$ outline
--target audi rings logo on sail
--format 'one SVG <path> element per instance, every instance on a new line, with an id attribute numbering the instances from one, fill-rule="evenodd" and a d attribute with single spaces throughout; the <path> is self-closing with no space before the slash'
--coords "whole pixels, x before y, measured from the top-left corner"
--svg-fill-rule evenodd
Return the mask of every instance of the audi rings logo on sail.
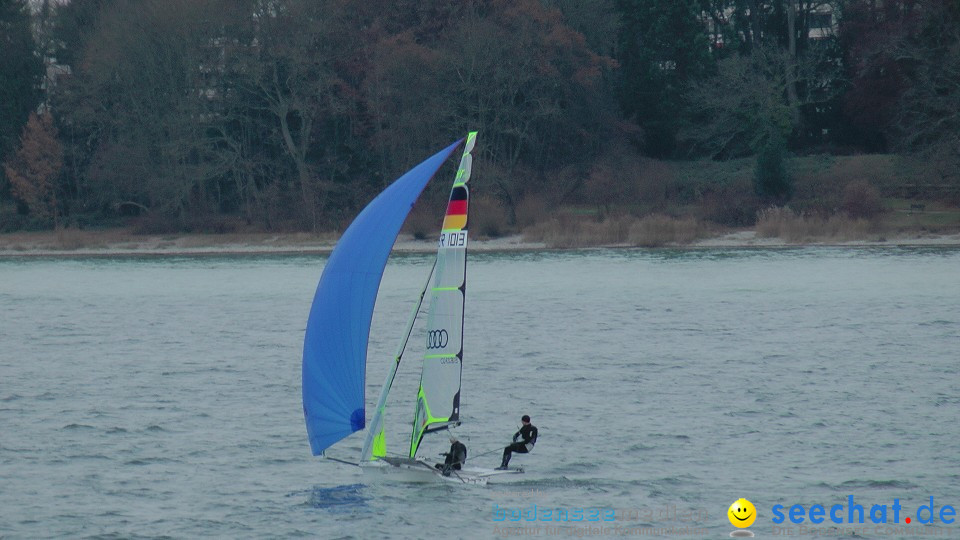
<path id="1" fill-rule="evenodd" d="M 449 339 L 448 333 L 444 328 L 439 330 L 432 330 L 428 331 L 427 342 L 427 350 L 445 348 Z"/>

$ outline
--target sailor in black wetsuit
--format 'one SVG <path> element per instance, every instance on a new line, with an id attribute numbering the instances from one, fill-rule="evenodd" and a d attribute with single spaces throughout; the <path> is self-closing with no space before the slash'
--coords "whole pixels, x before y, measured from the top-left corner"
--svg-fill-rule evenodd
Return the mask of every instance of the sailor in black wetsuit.
<path id="1" fill-rule="evenodd" d="M 461 470 L 462 466 L 465 462 L 467 455 L 467 450 L 465 445 L 459 441 L 456 436 L 450 435 L 449 439 L 451 443 L 450 451 L 442 455 L 446 455 L 444 465 L 436 464 L 435 467 L 442 470 L 443 476 L 449 476 L 452 470 Z"/>
<path id="2" fill-rule="evenodd" d="M 530 423 L 530 418 L 527 414 L 521 418 L 522 426 L 513 437 L 513 443 L 504 449 L 501 466 L 496 470 L 506 470 L 511 458 L 512 452 L 523 453 L 527 453 L 532 450 L 537 440 L 538 432 L 537 428 Z M 518 442 L 518 438 L 522 438 L 522 441 Z"/>

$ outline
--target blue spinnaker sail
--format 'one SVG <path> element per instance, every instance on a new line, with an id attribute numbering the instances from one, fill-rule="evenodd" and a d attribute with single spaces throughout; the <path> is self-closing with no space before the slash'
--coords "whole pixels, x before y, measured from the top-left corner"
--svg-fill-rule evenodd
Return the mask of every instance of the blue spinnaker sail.
<path id="1" fill-rule="evenodd" d="M 316 291 L 307 324 L 304 342 L 302 369 L 302 392 L 305 421 L 312 454 L 318 455 L 331 445 L 365 426 L 364 392 L 366 355 L 371 320 L 378 290 L 387 259 L 401 227 L 412 207 L 427 183 L 459 144 L 461 139 L 419 164 L 394 182 L 364 208 L 339 240 L 325 267 Z"/>

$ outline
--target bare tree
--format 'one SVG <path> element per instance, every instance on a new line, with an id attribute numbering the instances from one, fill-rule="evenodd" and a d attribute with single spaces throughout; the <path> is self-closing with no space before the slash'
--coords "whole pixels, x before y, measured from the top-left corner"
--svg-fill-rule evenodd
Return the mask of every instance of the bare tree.
<path id="1" fill-rule="evenodd" d="M 43 220 L 51 220 L 55 228 L 59 228 L 59 211 L 56 180 L 63 163 L 62 147 L 57 139 L 57 132 L 50 115 L 32 113 L 23 131 L 20 147 L 3 167 L 10 181 L 14 197 L 26 204 L 32 214 Z"/>
<path id="2" fill-rule="evenodd" d="M 604 91 L 603 73 L 616 65 L 612 59 L 597 54 L 588 47 L 584 36 L 566 25 L 559 10 L 544 8 L 539 2 L 525 1 L 491 2 L 494 8 L 484 13 L 474 12 L 453 33 L 442 80 L 446 82 L 453 120 L 460 125 L 474 123 L 484 129 L 484 152 L 497 168 L 491 179 L 514 221 L 516 203 L 535 192 L 541 197 L 562 197 L 570 187 L 551 185 L 549 172 L 574 163 L 584 163 L 597 154 L 606 131 L 612 126 L 610 93 Z"/>
<path id="3" fill-rule="evenodd" d="M 97 148 L 90 171 L 91 182 L 108 200 L 102 201 L 111 205 L 130 200 L 144 207 L 185 218 L 191 212 L 202 210 L 213 184 L 222 171 L 209 158 L 213 143 L 206 132 L 213 117 L 210 112 L 213 95 L 205 69 L 209 69 L 209 44 L 219 36 L 217 25 L 210 24 L 214 3 L 183 0 L 135 2 L 120 0 L 102 12 L 99 31 L 90 39 L 77 89 L 84 93 L 83 103 L 99 112 L 96 117 Z"/>
<path id="4" fill-rule="evenodd" d="M 301 208 L 308 228 L 317 229 L 324 218 L 324 213 L 336 208 L 341 193 L 352 179 L 350 150 L 355 141 L 358 93 L 354 83 L 342 74 L 350 70 L 356 45 L 351 33 L 343 25 L 349 5 L 341 2 L 318 3 L 295 0 L 270 3 L 270 9 L 257 12 L 255 38 L 242 62 L 242 87 L 252 109 L 262 115 L 260 120 L 269 124 L 270 144 L 276 144 L 293 168 Z"/>

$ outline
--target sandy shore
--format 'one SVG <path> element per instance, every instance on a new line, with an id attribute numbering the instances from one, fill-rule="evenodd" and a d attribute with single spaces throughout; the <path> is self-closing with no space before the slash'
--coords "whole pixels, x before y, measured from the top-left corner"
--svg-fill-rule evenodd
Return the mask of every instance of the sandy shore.
<path id="1" fill-rule="evenodd" d="M 0 257 L 41 256 L 46 257 L 128 256 L 226 255 L 235 254 L 317 254 L 330 253 L 336 242 L 335 235 L 289 234 L 225 234 L 221 235 L 193 234 L 162 236 L 141 236 L 115 230 L 99 231 L 66 230 L 57 232 L 25 232 L 0 235 Z M 935 246 L 949 247 L 960 246 L 960 233 L 941 235 L 919 234 L 894 236 L 878 240 L 838 241 L 834 240 L 791 243 L 778 238 L 760 238 L 751 230 L 741 230 L 702 240 L 687 245 L 666 247 L 698 248 L 789 247 L 801 245 L 864 247 Z M 543 243 L 525 242 L 520 235 L 490 239 L 471 239 L 471 251 L 532 251 L 548 249 Z M 417 240 L 408 235 L 401 235 L 394 248 L 398 252 L 431 252 L 436 248 L 433 240 Z M 628 248 L 633 246 L 615 245 L 597 247 Z"/>
<path id="2" fill-rule="evenodd" d="M 47 231 L 0 234 L 0 257 L 20 257 L 29 256 L 52 257 L 119 256 L 151 256 L 259 254 L 322 254 L 331 252 L 337 241 L 336 235 L 317 235 L 302 233 L 280 234 L 194 234 L 154 236 L 134 235 L 119 231 Z M 541 250 L 547 248 L 544 244 L 524 242 L 519 235 L 494 239 L 471 240 L 471 251 L 488 251 Z M 412 236 L 402 234 L 393 248 L 401 252 L 432 252 L 437 248 L 434 240 L 416 240 Z"/>
<path id="3" fill-rule="evenodd" d="M 712 238 L 700 240 L 690 245 L 694 247 L 704 248 L 743 247 L 785 247 L 809 245 L 813 246 L 862 247 L 882 247 L 886 246 L 895 247 L 924 246 L 954 247 L 960 245 L 960 233 L 948 234 L 928 234 L 924 233 L 892 235 L 876 240 L 850 240 L 842 241 L 834 239 L 798 243 L 785 241 L 779 238 L 770 238 L 758 237 L 755 231 L 750 230 L 729 233 Z"/>

